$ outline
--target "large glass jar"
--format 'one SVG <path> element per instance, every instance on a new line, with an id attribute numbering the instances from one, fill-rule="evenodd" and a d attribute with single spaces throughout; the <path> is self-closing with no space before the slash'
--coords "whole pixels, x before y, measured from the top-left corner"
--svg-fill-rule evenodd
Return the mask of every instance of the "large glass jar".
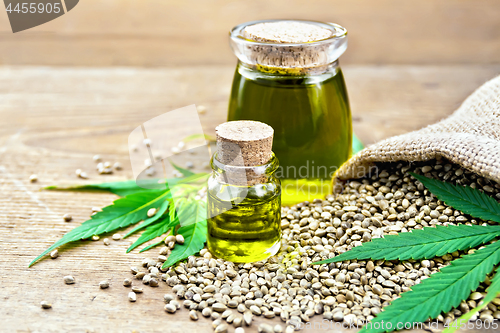
<path id="1" fill-rule="evenodd" d="M 238 62 L 234 77 L 229 105 L 228 120 L 254 120 L 264 122 L 274 128 L 273 150 L 280 161 L 280 169 L 277 174 L 283 181 L 283 202 L 287 204 L 311 199 L 330 192 L 330 180 L 333 174 L 351 155 L 352 135 L 352 124 L 349 102 L 342 72 L 338 64 L 338 59 L 347 47 L 347 29 L 335 24 L 307 21 L 271 20 L 250 22 L 237 26 L 231 31 L 230 40 L 231 47 L 238 58 Z M 245 33 L 246 28 L 257 24 L 285 22 L 310 24 L 330 31 L 331 35 L 325 39 L 304 43 L 278 43 L 250 40 Z"/>

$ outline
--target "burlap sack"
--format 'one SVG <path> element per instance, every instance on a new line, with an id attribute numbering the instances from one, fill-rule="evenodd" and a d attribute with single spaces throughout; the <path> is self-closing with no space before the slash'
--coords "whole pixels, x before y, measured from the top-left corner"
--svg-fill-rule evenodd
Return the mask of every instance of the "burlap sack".
<path id="1" fill-rule="evenodd" d="M 354 178 L 360 178 L 367 174 L 376 162 L 417 161 L 425 161 L 441 156 L 459 165 L 484 177 L 500 182 L 500 75 L 477 89 L 451 116 L 437 123 L 416 131 L 387 139 L 366 148 L 346 162 L 336 173 L 334 181 L 338 186 L 341 181 Z"/>

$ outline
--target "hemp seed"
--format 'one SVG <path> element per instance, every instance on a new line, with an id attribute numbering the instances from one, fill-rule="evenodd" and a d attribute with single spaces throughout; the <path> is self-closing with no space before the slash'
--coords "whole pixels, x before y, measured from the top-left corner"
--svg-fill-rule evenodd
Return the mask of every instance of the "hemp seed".
<path id="1" fill-rule="evenodd" d="M 68 285 L 76 283 L 75 282 L 75 280 L 73 276 L 67 275 L 69 276 L 65 276 L 63 279 L 65 284 L 69 284 Z"/>
<path id="2" fill-rule="evenodd" d="M 221 324 L 216 327 L 214 332 L 217 333 L 227 333 L 228 329 L 228 325 L 223 323 Z"/>
<path id="3" fill-rule="evenodd" d="M 150 208 L 147 212 L 147 216 L 149 217 L 153 217 L 156 214 L 157 210 L 156 208 Z"/>
<path id="4" fill-rule="evenodd" d="M 196 321 L 198 320 L 198 315 L 196 311 L 195 310 L 191 310 L 189 313 L 189 316 L 191 320 Z"/>
<path id="5" fill-rule="evenodd" d="M 125 278 L 123 282 L 123 286 L 126 287 L 130 287 L 132 284 L 132 282 L 129 278 Z"/>
<path id="6" fill-rule="evenodd" d="M 52 306 L 49 302 L 45 301 L 41 301 L 40 306 L 44 309 L 51 309 L 52 307 Z"/>
<path id="7" fill-rule="evenodd" d="M 169 303 L 170 304 L 166 304 L 164 308 L 167 313 L 169 313 L 174 314 L 177 310 L 177 308 L 173 305 Z"/>
<path id="8" fill-rule="evenodd" d="M 131 290 L 136 294 L 139 293 L 143 293 L 143 289 L 138 287 L 133 286 Z"/>
<path id="9" fill-rule="evenodd" d="M 179 244 L 184 244 L 184 240 L 185 242 L 183 235 L 179 234 L 178 233 L 175 237 L 175 241 Z"/>

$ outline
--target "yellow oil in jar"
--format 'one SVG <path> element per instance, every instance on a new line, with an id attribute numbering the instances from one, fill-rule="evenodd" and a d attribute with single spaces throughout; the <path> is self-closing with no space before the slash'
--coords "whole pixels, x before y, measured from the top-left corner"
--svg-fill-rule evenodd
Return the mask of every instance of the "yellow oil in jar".
<path id="1" fill-rule="evenodd" d="M 249 186 L 221 185 L 209 186 L 207 199 L 209 216 L 207 227 L 207 245 L 213 255 L 219 258 L 235 262 L 253 262 L 265 259 L 277 253 L 280 247 L 281 237 L 281 206 L 279 181 L 274 183 L 260 184 Z M 222 200 L 221 198 L 228 197 L 224 193 L 231 192 L 231 200 Z M 245 193 L 240 198 L 236 193 Z"/>
<path id="2" fill-rule="evenodd" d="M 274 128 L 273 150 L 280 161 L 280 168 L 275 174 L 282 180 L 282 203 L 286 205 L 321 197 L 331 192 L 330 181 L 333 174 L 351 155 L 352 135 L 351 113 L 344 79 L 340 67 L 333 65 L 322 74 L 310 75 L 290 75 L 267 73 L 249 67 L 239 62 L 235 73 L 229 105 L 228 120 L 254 120 L 263 122 Z"/>

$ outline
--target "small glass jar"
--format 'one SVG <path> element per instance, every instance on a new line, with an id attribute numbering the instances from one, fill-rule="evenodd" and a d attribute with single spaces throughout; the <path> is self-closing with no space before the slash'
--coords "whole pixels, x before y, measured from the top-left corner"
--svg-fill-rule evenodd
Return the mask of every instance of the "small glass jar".
<path id="1" fill-rule="evenodd" d="M 352 149 L 352 126 L 351 113 L 345 84 L 342 72 L 338 64 L 338 59 L 347 48 L 347 32 L 345 28 L 335 24 L 310 21 L 284 20 L 251 21 L 237 26 L 230 32 L 230 44 L 238 60 L 233 82 L 229 105 L 228 120 L 253 120 L 266 123 L 275 129 L 273 149 L 280 161 L 280 169 L 276 175 L 283 180 L 319 180 L 317 190 L 321 193 L 312 193 L 311 197 L 298 195 L 299 183 L 283 182 L 283 199 L 285 204 L 308 200 L 330 192 L 330 180 L 336 170 L 350 157 Z M 249 40 L 244 29 L 257 23 L 296 22 L 308 24 L 330 31 L 332 36 L 321 40 L 304 43 L 275 43 Z"/>
<path id="2" fill-rule="evenodd" d="M 275 173 L 279 164 L 274 153 L 267 164 L 255 166 L 231 166 L 220 163 L 217 159 L 217 153 L 215 153 L 211 161 L 212 173 L 208 180 L 207 199 L 208 203 L 207 246 L 211 253 L 217 257 L 226 260 L 245 263 L 263 260 L 277 253 L 281 243 L 281 184 Z"/>

